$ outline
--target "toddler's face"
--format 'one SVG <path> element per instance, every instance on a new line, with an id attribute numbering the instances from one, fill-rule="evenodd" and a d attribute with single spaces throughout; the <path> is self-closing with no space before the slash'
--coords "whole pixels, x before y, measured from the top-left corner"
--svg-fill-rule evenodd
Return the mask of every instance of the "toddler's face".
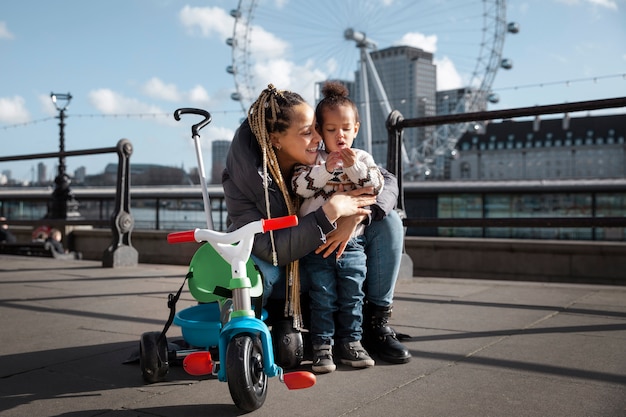
<path id="1" fill-rule="evenodd" d="M 359 129 L 359 123 L 356 122 L 356 118 L 353 109 L 347 105 L 342 105 L 334 108 L 325 110 L 323 119 L 324 123 L 321 127 L 321 134 L 324 141 L 326 151 L 330 153 L 346 148 L 351 147 Z"/>

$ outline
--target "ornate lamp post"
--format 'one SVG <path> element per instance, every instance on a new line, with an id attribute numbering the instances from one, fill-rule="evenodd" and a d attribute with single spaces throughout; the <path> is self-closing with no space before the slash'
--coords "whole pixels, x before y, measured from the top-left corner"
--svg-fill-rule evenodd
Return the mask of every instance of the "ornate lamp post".
<path id="1" fill-rule="evenodd" d="M 64 126 L 65 112 L 72 98 L 71 93 L 63 94 L 50 93 L 51 99 L 59 113 L 58 117 L 59 121 L 60 134 L 59 139 L 59 158 L 58 173 L 55 179 L 55 189 L 52 196 L 52 202 L 49 208 L 47 217 L 54 219 L 66 219 L 68 210 L 68 201 L 71 201 L 70 206 L 75 210 L 78 204 L 74 199 L 70 189 L 70 179 L 66 172 L 65 157 L 63 154 L 65 150 Z"/>

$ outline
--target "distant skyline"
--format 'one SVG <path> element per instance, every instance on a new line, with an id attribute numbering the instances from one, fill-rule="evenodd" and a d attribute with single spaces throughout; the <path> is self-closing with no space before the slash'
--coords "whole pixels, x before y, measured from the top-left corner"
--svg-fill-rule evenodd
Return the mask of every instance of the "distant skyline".
<path id="1" fill-rule="evenodd" d="M 229 14 L 239 3 L 234 0 L 182 1 L 111 0 L 106 2 L 24 0 L 0 5 L 0 52 L 3 63 L 3 75 L 0 79 L 0 138 L 3 156 L 58 151 L 59 126 L 49 93 L 72 93 L 65 128 L 65 150 L 112 147 L 122 138 L 128 138 L 135 148 L 130 163 L 151 163 L 190 169 L 197 165 L 189 128 L 197 119 L 191 115 L 176 123 L 171 114 L 178 107 L 201 107 L 211 112 L 214 121 L 201 132 L 205 166 L 209 176 L 211 167 L 210 140 L 231 140 L 243 115 L 239 103 L 229 98 L 235 90 L 233 76 L 225 71 L 233 56 L 225 40 L 232 36 L 234 19 Z M 519 34 L 506 37 L 502 56 L 513 61 L 513 70 L 497 72 L 492 90 L 500 96 L 500 103 L 489 106 L 491 110 L 626 96 L 626 0 L 529 0 L 507 2 L 507 20 L 520 24 Z M 255 40 L 262 35 L 268 59 L 263 73 L 279 87 L 302 92 L 311 102 L 310 94 L 298 90 L 298 79 L 304 70 L 323 71 L 322 67 L 290 61 L 289 50 L 299 49 L 301 40 L 280 31 L 280 18 L 291 17 L 289 7 L 305 7 L 294 0 L 260 0 Z M 446 61 L 444 45 L 446 34 L 434 28 L 413 27 L 410 23 L 406 26 L 394 25 L 395 34 L 388 34 L 389 42 L 403 42 L 425 49 L 432 48 L 439 64 L 438 83 L 445 84 L 464 79 L 461 53 L 456 62 Z M 101 173 L 107 163 L 117 163 L 115 155 L 67 158 L 68 173 L 84 165 L 88 175 Z M 341 3 L 321 1 L 309 6 L 311 19 L 328 19 L 341 14 Z M 13 178 L 30 180 L 39 160 L 20 163 L 0 163 L 0 172 L 11 169 Z M 411 2 L 407 18 L 431 4 L 429 0 Z M 401 0 L 362 0 L 362 4 L 396 4 Z M 51 176 L 57 160 L 43 160 Z M 278 16 L 274 21 L 265 16 L 271 12 Z M 318 44 L 326 43 L 321 32 Z M 380 43 L 380 49 L 392 45 Z M 611 111 L 625 113 L 626 108 Z M 443 72 L 444 67 L 454 71 Z"/>

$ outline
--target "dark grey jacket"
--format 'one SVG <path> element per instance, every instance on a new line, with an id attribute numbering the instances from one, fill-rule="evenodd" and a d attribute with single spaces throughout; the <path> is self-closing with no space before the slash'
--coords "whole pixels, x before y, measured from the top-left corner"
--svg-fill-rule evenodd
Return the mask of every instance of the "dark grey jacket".
<path id="1" fill-rule="evenodd" d="M 263 187 L 261 150 L 246 119 L 236 132 L 228 153 L 222 179 L 225 200 L 230 224 L 229 229 L 233 230 L 262 218 L 268 218 Z M 325 240 L 325 235 L 335 229 L 334 225 L 330 223 L 321 209 L 300 218 L 298 226 L 286 229 L 274 231 L 275 246 L 279 265 L 285 265 L 311 252 Z M 385 178 L 384 190 L 377 198 L 377 205 L 372 207 L 372 220 L 379 220 L 396 207 L 398 188 L 396 178 L 386 170 L 381 169 Z M 272 218 L 288 215 L 288 210 L 281 192 L 269 177 L 269 190 L 270 212 Z M 272 248 L 269 233 L 256 235 L 253 254 L 269 262 L 272 262 Z M 286 180 L 289 186 L 292 181 Z"/>

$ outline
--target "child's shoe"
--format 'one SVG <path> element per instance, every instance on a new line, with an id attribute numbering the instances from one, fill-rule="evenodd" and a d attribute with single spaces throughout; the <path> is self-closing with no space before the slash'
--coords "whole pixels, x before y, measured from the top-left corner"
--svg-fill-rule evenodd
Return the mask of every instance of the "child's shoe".
<path id="1" fill-rule="evenodd" d="M 312 368 L 313 372 L 320 373 L 329 373 L 335 371 L 336 366 L 333 360 L 332 349 L 332 345 L 314 345 L 313 348 L 313 363 Z"/>
<path id="2" fill-rule="evenodd" d="M 357 368 L 365 368 L 374 366 L 375 362 L 369 355 L 367 351 L 362 346 L 360 341 L 352 341 L 354 342 L 341 343 L 338 347 L 341 363 Z"/>

